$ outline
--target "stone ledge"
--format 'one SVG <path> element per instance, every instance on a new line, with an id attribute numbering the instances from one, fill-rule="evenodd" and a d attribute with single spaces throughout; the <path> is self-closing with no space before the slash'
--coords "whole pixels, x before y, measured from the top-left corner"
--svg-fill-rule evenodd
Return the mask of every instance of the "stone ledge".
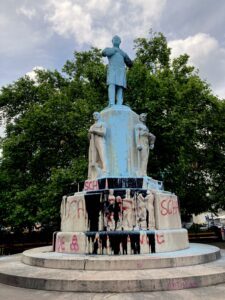
<path id="1" fill-rule="evenodd" d="M 173 267 L 194 265 L 211 262 L 220 258 L 220 252 L 219 248 L 212 246 L 200 244 L 191 244 L 190 248 L 184 250 L 157 254 L 129 255 L 124 256 L 120 255 L 116 256 L 102 255 L 89 255 L 69 254 L 52 252 L 52 247 L 42 247 L 24 251 L 22 255 L 22 262 L 29 265 L 34 266 L 59 269 L 78 270 L 133 270 L 156 269 Z"/>
<path id="2" fill-rule="evenodd" d="M 0 282 L 10 285 L 21 287 L 46 290 L 84 292 L 139 292 L 171 290 L 176 290 L 190 288 L 194 288 L 213 285 L 225 282 L 225 252 L 222 252 L 221 259 L 208 263 L 200 265 L 159 269 L 135 270 L 103 271 L 66 270 L 50 269 L 30 266 L 23 264 L 18 256 L 13 256 L 4 260 L 4 257 L 0 262 Z"/>

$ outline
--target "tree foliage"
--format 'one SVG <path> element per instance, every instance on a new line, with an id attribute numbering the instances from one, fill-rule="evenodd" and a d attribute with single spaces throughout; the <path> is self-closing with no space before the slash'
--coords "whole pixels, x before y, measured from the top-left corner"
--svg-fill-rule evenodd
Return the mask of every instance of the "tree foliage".
<path id="1" fill-rule="evenodd" d="M 74 190 L 74 186 L 87 178 L 88 144 L 87 131 L 92 121 L 92 112 L 101 110 L 107 105 L 106 68 L 102 61 L 100 49 L 93 48 L 88 51 L 74 53 L 74 58 L 66 62 L 62 71 L 37 71 L 37 81 L 24 77 L 3 88 L 0 95 L 0 107 L 7 121 L 6 136 L 0 143 L 3 151 L 0 161 L 0 223 L 15 226 L 31 226 L 36 222 L 59 221 L 59 209 L 62 195 Z M 200 78 L 194 67 L 188 64 L 188 57 L 185 53 L 172 61 L 166 39 L 161 33 L 151 33 L 150 38 L 140 38 L 135 41 L 136 55 L 133 66 L 128 72 L 128 88 L 125 94 L 125 103 L 138 113 L 148 112 L 148 127 L 157 137 L 155 148 L 150 157 L 148 174 L 154 178 L 163 180 L 165 189 L 174 192 L 179 196 L 183 213 L 197 213 L 210 209 L 225 208 L 224 194 L 225 140 L 224 126 L 225 122 L 225 102 L 214 96 L 208 84 Z"/>

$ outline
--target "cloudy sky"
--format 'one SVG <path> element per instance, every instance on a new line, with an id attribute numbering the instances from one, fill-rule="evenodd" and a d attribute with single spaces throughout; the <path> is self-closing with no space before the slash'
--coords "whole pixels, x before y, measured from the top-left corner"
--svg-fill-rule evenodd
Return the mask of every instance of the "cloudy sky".
<path id="1" fill-rule="evenodd" d="M 190 62 L 199 68 L 201 77 L 210 83 L 215 94 L 224 99 L 225 97 L 225 0 L 219 0 L 37 0 L 0 0 L 0 39 L 1 43 L 0 52 L 0 87 L 12 82 L 38 66 L 51 69 L 61 69 L 66 60 L 72 58 L 73 51 L 89 49 L 92 45 L 102 48 L 111 44 L 111 37 L 115 34 L 119 34 L 122 38 L 122 46 L 132 57 L 133 53 L 133 41 L 136 37 L 147 36 L 150 28 L 154 31 L 161 31 L 167 38 L 174 57 L 185 52 L 190 55 Z"/>

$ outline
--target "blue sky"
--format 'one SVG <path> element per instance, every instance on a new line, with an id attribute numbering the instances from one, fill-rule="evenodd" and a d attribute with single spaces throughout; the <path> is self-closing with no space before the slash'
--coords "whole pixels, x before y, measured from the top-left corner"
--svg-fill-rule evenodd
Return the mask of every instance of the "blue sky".
<path id="1" fill-rule="evenodd" d="M 0 53 L 0 87 L 13 81 L 31 71 L 35 67 L 39 66 L 49 69 L 61 69 L 66 60 L 72 58 L 74 50 L 82 50 L 89 49 L 92 45 L 102 48 L 111 44 L 111 39 L 114 34 L 119 34 L 123 40 L 121 46 L 132 58 L 133 52 L 133 41 L 136 37 L 147 36 L 150 28 L 156 31 L 161 31 L 167 38 L 174 57 L 185 52 L 190 55 L 190 63 L 199 68 L 201 77 L 209 82 L 215 94 L 224 99 L 225 97 L 225 0 L 219 0 L 37 0 L 0 0 L 0 38 L 1 42 Z"/>

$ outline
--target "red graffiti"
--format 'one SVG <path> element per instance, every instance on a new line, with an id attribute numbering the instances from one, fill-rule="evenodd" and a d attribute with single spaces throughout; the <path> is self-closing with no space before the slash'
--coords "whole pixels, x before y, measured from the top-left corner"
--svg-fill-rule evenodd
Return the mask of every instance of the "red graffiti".
<path id="1" fill-rule="evenodd" d="M 122 210 L 122 198 L 119 196 L 116 197 L 116 201 L 118 204 L 121 212 Z"/>
<path id="2" fill-rule="evenodd" d="M 58 236 L 56 242 L 56 247 L 58 252 L 66 251 L 65 250 L 65 245 L 64 236 Z"/>
<path id="3" fill-rule="evenodd" d="M 68 212 L 68 216 L 76 217 L 75 216 L 75 214 L 78 218 L 78 220 L 81 216 L 83 217 L 85 213 L 85 211 L 83 207 L 79 207 L 79 205 L 83 206 L 83 203 L 79 200 L 75 198 L 75 199 L 70 202 L 70 206 Z"/>
<path id="4" fill-rule="evenodd" d="M 140 261 L 141 262 L 137 262 L 137 267 L 138 269 L 142 269 L 144 267 L 144 263 Z"/>
<path id="5" fill-rule="evenodd" d="M 73 234 L 72 241 L 70 244 L 70 249 L 75 252 L 79 251 L 79 247 L 77 237 L 78 236 L 74 235 Z"/>
<path id="6" fill-rule="evenodd" d="M 170 279 L 169 283 L 168 284 L 168 290 L 176 290 L 181 289 L 194 288 L 198 287 L 198 286 L 197 282 L 193 281 L 195 280 L 189 279 L 188 278 L 184 280 L 180 279 L 179 280 L 177 279 Z"/>
<path id="7" fill-rule="evenodd" d="M 179 213 L 179 208 L 178 203 L 176 199 L 171 199 L 171 198 L 169 199 L 164 199 L 161 203 L 161 208 L 160 212 L 162 216 L 170 215 L 174 215 Z"/>
<path id="8" fill-rule="evenodd" d="M 124 199 L 122 205 L 122 209 L 123 211 L 127 210 L 132 209 L 133 200 L 132 202 L 132 200 Z"/>
<path id="9" fill-rule="evenodd" d="M 149 239 L 147 235 L 143 234 L 141 234 L 140 237 L 140 243 L 141 245 L 145 244 L 149 244 Z"/>
<path id="10" fill-rule="evenodd" d="M 99 188 L 98 181 L 96 180 L 86 180 L 84 185 L 84 189 L 85 191 L 92 190 L 98 190 Z"/>
<path id="11" fill-rule="evenodd" d="M 161 244 L 165 243 L 164 234 L 156 234 L 156 238 L 157 244 L 161 245 Z"/>

